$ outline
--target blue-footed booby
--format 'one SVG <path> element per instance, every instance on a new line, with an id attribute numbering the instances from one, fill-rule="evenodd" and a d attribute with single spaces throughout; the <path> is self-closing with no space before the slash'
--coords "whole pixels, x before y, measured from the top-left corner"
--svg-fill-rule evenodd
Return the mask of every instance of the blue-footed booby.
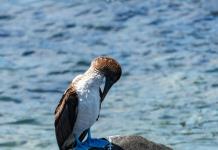
<path id="1" fill-rule="evenodd" d="M 90 66 L 84 74 L 76 76 L 67 89 L 63 95 L 55 111 L 55 125 L 56 137 L 58 145 L 60 150 L 66 150 L 70 148 L 74 148 L 77 150 L 88 150 L 88 147 L 103 147 L 107 144 L 107 141 L 98 139 L 91 139 L 90 129 L 93 124 L 97 121 L 100 112 L 101 104 L 108 92 L 114 83 L 118 81 L 120 77 L 122 72 L 121 67 L 118 62 L 114 59 L 109 57 L 101 56 L 96 58 L 92 61 Z M 102 91 L 101 86 L 104 83 L 104 88 Z M 86 141 L 85 139 L 86 135 L 88 135 Z"/>

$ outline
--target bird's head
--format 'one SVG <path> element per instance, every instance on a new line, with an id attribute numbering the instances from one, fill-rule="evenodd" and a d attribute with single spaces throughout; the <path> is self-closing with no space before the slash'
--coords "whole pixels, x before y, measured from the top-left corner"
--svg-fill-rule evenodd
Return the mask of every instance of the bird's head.
<path id="1" fill-rule="evenodd" d="M 112 87 L 112 85 L 118 81 L 122 73 L 121 67 L 119 63 L 114 59 L 110 57 L 105 56 L 101 56 L 96 58 L 92 61 L 91 65 L 94 69 L 104 75 L 105 79 L 105 85 L 103 90 L 101 94 L 101 99 L 103 102 L 103 100 L 111 87 Z"/>

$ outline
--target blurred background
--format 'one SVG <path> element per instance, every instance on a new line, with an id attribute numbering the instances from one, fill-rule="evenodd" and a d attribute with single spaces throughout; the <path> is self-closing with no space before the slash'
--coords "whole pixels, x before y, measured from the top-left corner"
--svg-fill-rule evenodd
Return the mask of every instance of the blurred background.
<path id="1" fill-rule="evenodd" d="M 99 121 L 92 128 L 95 137 L 114 135 L 140 135 L 151 140 L 168 145 L 175 149 L 182 150 L 215 150 L 218 146 L 218 1 L 214 0 L 119 0 L 7 0 L 1 0 L 0 9 L 0 150 L 21 150 L 25 149 L 38 150 L 57 150 L 54 128 L 54 110 L 66 88 L 73 78 L 87 69 L 92 59 L 100 55 L 108 55 L 118 60 L 122 66 L 123 70 L 122 78 L 110 91 L 104 102 Z"/>

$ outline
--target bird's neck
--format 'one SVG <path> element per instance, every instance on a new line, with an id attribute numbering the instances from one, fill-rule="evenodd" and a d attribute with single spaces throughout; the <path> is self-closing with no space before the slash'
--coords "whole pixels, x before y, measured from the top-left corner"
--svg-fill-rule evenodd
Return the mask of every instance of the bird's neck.
<path id="1" fill-rule="evenodd" d="M 100 73 L 97 71 L 91 70 L 87 70 L 89 71 L 85 72 L 80 81 L 78 82 L 77 87 L 82 90 L 89 89 L 96 89 L 96 88 L 98 89 L 101 85 L 103 82 L 104 76 Z"/>

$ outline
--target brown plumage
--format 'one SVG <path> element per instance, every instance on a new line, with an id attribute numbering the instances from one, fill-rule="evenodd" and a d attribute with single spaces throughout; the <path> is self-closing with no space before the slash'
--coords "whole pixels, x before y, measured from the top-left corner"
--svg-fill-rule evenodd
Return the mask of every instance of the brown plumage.
<path id="1" fill-rule="evenodd" d="M 92 61 L 91 66 L 92 67 L 101 72 L 105 74 L 106 75 L 113 76 L 114 74 L 115 82 L 120 78 L 122 71 L 120 66 L 118 62 L 114 59 L 109 57 L 103 56 L 99 57 L 98 57 Z"/>
<path id="2" fill-rule="evenodd" d="M 113 84 L 118 81 L 120 77 L 122 72 L 120 66 L 118 62 L 112 58 L 104 56 L 100 56 L 102 57 L 98 57 L 92 61 L 90 68 L 81 76 L 80 76 L 73 80 L 73 81 L 68 88 L 62 97 L 55 111 L 55 127 L 57 142 L 61 150 L 65 150 L 72 147 L 75 143 L 75 140 L 73 136 L 75 123 L 76 123 L 78 113 L 79 97 L 77 93 L 77 83 L 78 83 L 83 80 L 89 78 L 90 75 L 95 72 L 95 73 L 102 74 L 106 79 L 106 81 L 105 86 L 103 91 L 102 92 L 99 86 L 99 90 L 100 100 L 102 102 L 104 99 L 107 93 Z M 87 131 L 88 130 L 84 130 L 82 134 L 80 135 L 79 139 L 82 141 L 86 135 Z"/>

